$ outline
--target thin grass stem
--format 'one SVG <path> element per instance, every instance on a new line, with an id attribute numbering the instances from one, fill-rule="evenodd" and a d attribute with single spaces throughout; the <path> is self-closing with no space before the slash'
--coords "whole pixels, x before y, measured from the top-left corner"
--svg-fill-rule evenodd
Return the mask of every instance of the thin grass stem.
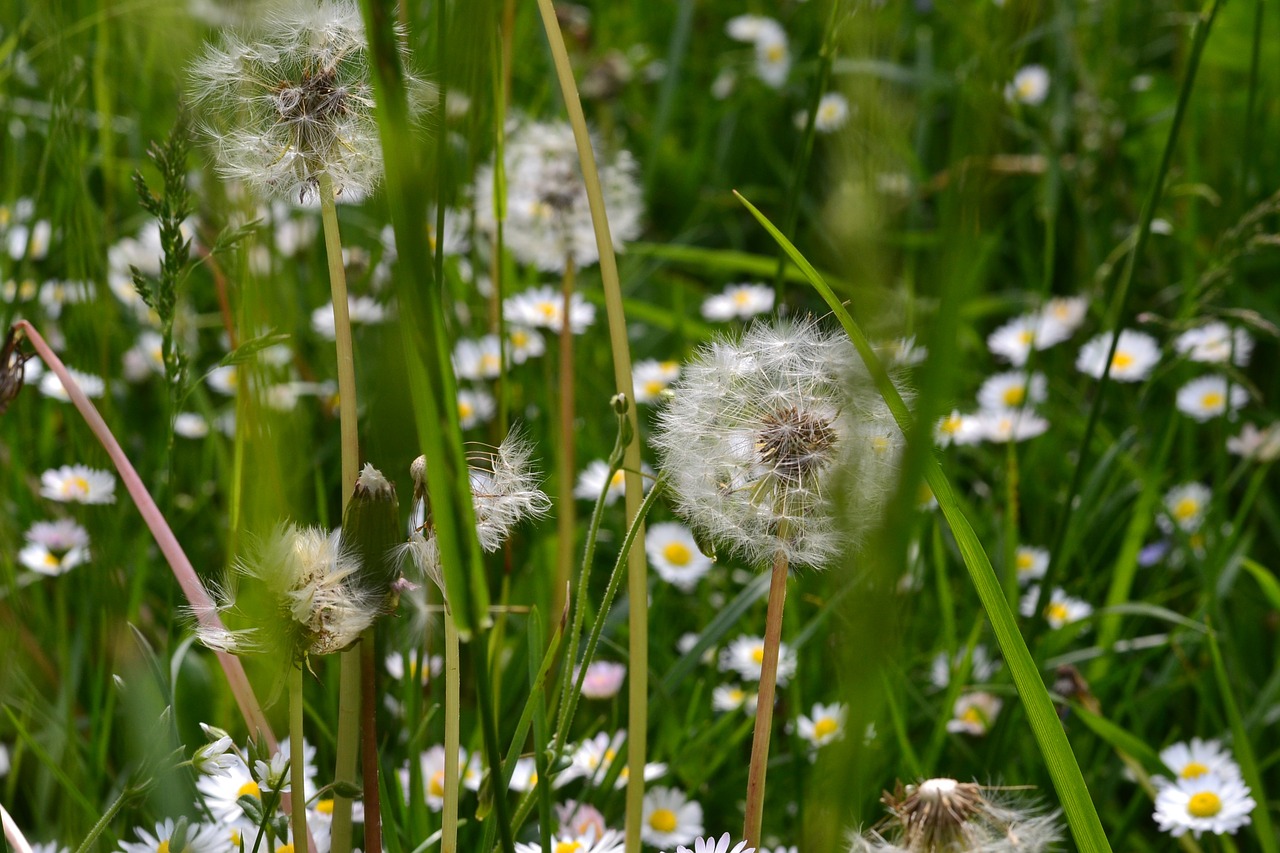
<path id="1" fill-rule="evenodd" d="M 291 827 L 294 840 L 308 837 L 305 783 L 305 751 L 303 747 L 304 741 L 303 667 L 299 664 L 291 666 L 288 678 L 289 683 L 288 716 L 289 720 L 290 754 L 290 779 Z"/>
<path id="2" fill-rule="evenodd" d="M 557 560 L 550 612 L 559 613 L 565 606 L 564 596 L 569 585 L 575 551 L 576 505 L 574 492 L 575 466 L 575 379 L 571 309 L 575 275 L 575 265 L 571 255 L 566 255 L 562 284 L 562 319 L 559 346 L 559 413 L 558 472 L 560 499 L 557 514 Z"/>
<path id="3" fill-rule="evenodd" d="M 743 835 L 748 847 L 760 847 L 765 789 L 776 687 L 777 673 L 788 573 L 788 563 L 784 552 L 779 552 L 774 561 L 770 583 L 762 664 L 749 770 Z"/>
<path id="4" fill-rule="evenodd" d="M 460 789 L 459 747 L 460 743 L 460 646 L 458 631 L 447 603 L 444 615 L 445 649 L 445 718 L 444 744 L 445 756 L 444 801 L 442 810 L 441 853 L 456 853 L 458 846 L 457 838 Z"/>

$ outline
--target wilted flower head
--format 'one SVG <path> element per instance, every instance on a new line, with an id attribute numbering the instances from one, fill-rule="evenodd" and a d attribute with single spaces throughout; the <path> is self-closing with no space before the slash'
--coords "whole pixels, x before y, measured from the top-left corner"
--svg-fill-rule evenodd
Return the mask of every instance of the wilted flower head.
<path id="1" fill-rule="evenodd" d="M 985 795 L 983 786 L 947 778 L 934 778 L 912 785 L 898 784 L 893 793 L 885 792 L 881 799 L 891 814 L 872 829 L 851 839 L 851 853 L 873 853 L 877 851 L 898 851 L 905 853 L 959 853 L 966 850 L 987 853 L 1034 853 L 1052 848 L 1062 836 L 1057 814 L 1010 803 L 997 803 Z"/>
<path id="2" fill-rule="evenodd" d="M 472 450 L 468 455 L 469 474 L 477 532 L 481 545 L 486 551 L 494 552 L 507 540 L 515 526 L 524 519 L 544 517 L 551 509 L 551 501 L 540 488 L 540 475 L 532 466 L 532 445 L 517 431 L 512 431 L 496 450 Z M 410 518 L 410 537 L 404 549 L 417 567 L 443 589 L 438 552 L 426 489 L 426 459 L 420 456 L 412 463 L 411 472 L 414 482 L 414 500 Z"/>
<path id="3" fill-rule="evenodd" d="M 518 260 L 546 271 L 564 271 L 567 259 L 579 268 L 595 263 L 600 259 L 572 127 L 566 123 L 524 122 L 513 127 L 504 150 L 507 191 L 507 215 L 504 233 L 507 247 Z M 598 168 L 615 250 L 621 251 L 624 243 L 639 236 L 643 197 L 635 178 L 636 162 L 628 151 L 620 151 L 610 160 L 601 159 Z M 494 204 L 494 166 L 490 164 L 480 169 L 475 182 L 476 222 L 482 230 L 491 231 L 496 227 Z"/>
<path id="4" fill-rule="evenodd" d="M 304 199 L 313 193 L 323 173 L 332 179 L 336 193 L 360 198 L 381 180 L 383 166 L 375 116 L 363 24 L 358 6 L 349 0 L 294 0 L 274 6 L 258 25 L 245 35 L 225 34 L 219 45 L 209 47 L 192 68 L 192 93 L 197 105 L 223 114 L 219 127 L 210 116 L 204 126 L 214 144 L 221 172 L 228 178 L 242 180 L 262 191 Z M 423 86 L 411 80 L 411 94 Z"/>
<path id="5" fill-rule="evenodd" d="M 303 528 L 287 522 L 276 527 L 269 536 L 259 542 L 248 557 L 237 562 L 232 571 L 242 579 L 256 582 L 252 589 L 242 589 L 236 608 L 247 617 L 249 628 L 237 631 L 213 631 L 202 626 L 197 629 L 197 636 L 208 647 L 235 653 L 265 652 L 286 655 L 291 662 L 301 661 L 307 654 L 328 654 L 349 647 L 380 612 L 381 598 L 359 583 L 360 557 L 343 541 L 339 531 L 328 533 L 319 528 Z M 229 598 L 220 609 L 230 609 Z"/>
<path id="6" fill-rule="evenodd" d="M 738 341 L 723 339 L 706 346 L 686 367 L 669 404 L 662 410 L 653 440 L 663 459 L 680 512 L 701 532 L 757 563 L 766 563 L 781 554 L 793 565 L 820 566 L 839 552 L 872 522 L 895 474 L 902 437 L 847 339 L 822 332 L 815 322 L 804 320 L 756 324 Z M 857 491 L 839 494 L 837 485 L 846 475 Z"/>

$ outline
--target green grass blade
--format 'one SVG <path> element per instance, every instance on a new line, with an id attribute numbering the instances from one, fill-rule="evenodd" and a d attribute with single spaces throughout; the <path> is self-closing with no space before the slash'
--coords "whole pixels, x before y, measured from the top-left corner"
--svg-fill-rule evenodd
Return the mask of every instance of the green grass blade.
<path id="1" fill-rule="evenodd" d="M 1019 696 L 1025 708 L 1033 732 L 1056 789 L 1067 820 L 1080 851 L 1111 851 L 1080 769 L 1048 693 L 989 560 L 937 460 L 930 456 L 925 465 L 925 477 L 952 531 L 955 540 L 1011 672 Z M 840 320 L 903 432 L 909 433 L 914 418 L 873 351 L 865 335 L 825 281 L 788 239 L 757 209 L 735 191 L 738 198 L 784 250 Z"/>

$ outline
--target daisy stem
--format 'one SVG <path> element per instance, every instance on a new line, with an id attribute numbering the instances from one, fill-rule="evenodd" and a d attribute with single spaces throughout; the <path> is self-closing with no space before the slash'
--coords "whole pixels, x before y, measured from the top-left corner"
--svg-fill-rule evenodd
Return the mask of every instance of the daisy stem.
<path id="1" fill-rule="evenodd" d="M 457 841 L 459 796 L 460 698 L 460 644 L 458 631 L 451 611 L 446 602 L 444 618 L 445 646 L 445 666 L 444 797 L 442 819 L 441 853 L 457 853 Z"/>
<path id="2" fill-rule="evenodd" d="M 1006 506 L 1004 540 L 1004 588 L 1011 607 L 1016 608 L 1019 604 L 1017 555 L 1019 520 L 1019 510 L 1018 501 L 1019 481 L 1018 460 L 1015 442 L 1011 439 L 1006 444 Z"/>
<path id="3" fill-rule="evenodd" d="M 358 475 L 358 446 L 355 374 L 347 289 L 333 184 L 330 176 L 322 171 L 319 177 L 319 194 L 333 306 L 337 355 L 341 444 L 341 478 L 344 510 Z M 334 781 L 352 783 L 356 781 L 356 757 L 358 749 L 361 698 L 360 653 L 358 649 L 351 649 L 341 654 L 339 694 L 339 712 Z M 334 853 L 348 853 L 351 847 L 351 799 L 335 793 L 333 818 L 332 847 Z"/>
<path id="4" fill-rule="evenodd" d="M 289 701 L 288 705 L 290 748 L 290 794 L 292 835 L 295 841 L 308 837 L 306 810 L 304 733 L 303 714 L 303 669 L 301 665 L 296 665 L 290 668 L 289 681 Z"/>
<path id="5" fill-rule="evenodd" d="M 585 118 L 565 43 L 551 0 L 537 0 L 569 119 L 572 125 L 595 234 L 608 323 L 616 390 L 630 401 L 635 401 L 631 360 L 619 274 L 605 208 L 603 192 Z M 643 548 L 631 550 L 628 563 L 629 631 L 628 782 L 626 792 L 626 853 L 639 853 L 644 790 L 643 772 L 647 742 L 648 686 L 648 565 Z M 642 499 L 640 437 L 634 404 L 627 413 L 631 433 L 624 456 L 625 484 L 625 517 L 627 527 L 637 526 L 638 539 L 643 540 L 643 526 L 638 520 Z"/>
<path id="6" fill-rule="evenodd" d="M 788 573 L 788 562 L 784 553 L 779 552 L 775 558 L 771 577 L 757 707 L 749 769 L 744 827 L 744 837 L 748 847 L 759 847 L 761 835 L 765 787 L 775 694 L 778 662 Z"/>
<path id="7" fill-rule="evenodd" d="M 573 257 L 567 254 L 562 284 L 562 320 L 560 332 L 559 399 L 559 426 L 560 432 L 559 461 L 560 499 L 557 530 L 557 568 L 552 592 L 551 613 L 559 613 L 563 610 L 573 562 L 576 519 L 574 490 L 575 458 L 574 422 L 575 412 L 573 346 L 573 332 L 571 322 L 571 308 L 575 274 Z"/>

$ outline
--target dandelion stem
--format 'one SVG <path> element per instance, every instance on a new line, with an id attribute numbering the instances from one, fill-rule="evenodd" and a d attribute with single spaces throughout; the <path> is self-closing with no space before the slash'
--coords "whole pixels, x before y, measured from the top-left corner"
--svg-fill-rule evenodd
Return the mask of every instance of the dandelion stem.
<path id="1" fill-rule="evenodd" d="M 343 510 L 358 476 L 358 444 L 355 375 L 347 290 L 333 184 L 330 176 L 322 171 L 319 177 L 319 194 L 334 314 L 338 372 Z M 335 782 L 355 783 L 359 734 L 360 696 L 360 652 L 355 648 L 342 653 L 340 661 L 339 711 L 335 770 Z M 335 853 L 348 853 L 351 847 L 351 799 L 335 793 L 333 819 L 332 848 Z M 377 816 L 367 816 L 366 820 L 377 820 Z"/>
<path id="2" fill-rule="evenodd" d="M 771 576 L 761 673 L 747 789 L 744 834 L 747 847 L 759 847 L 761 834 L 765 788 L 777 673 L 788 572 L 788 564 L 785 553 L 779 552 L 775 559 Z"/>
<path id="3" fill-rule="evenodd" d="M 364 850 L 382 850 L 381 825 L 380 788 L 378 784 L 378 757 L 376 720 L 377 698 L 375 678 L 377 670 L 375 664 L 375 627 L 371 625 L 363 633 L 357 649 L 360 655 L 360 717 L 362 774 L 364 781 L 362 795 L 365 805 Z"/>
<path id="4" fill-rule="evenodd" d="M 574 422 L 575 412 L 573 348 L 573 334 L 570 314 L 575 275 L 574 261 L 571 255 L 566 255 L 562 285 L 563 314 L 560 332 L 559 421 L 560 438 L 559 447 L 559 488 L 557 566 L 552 592 L 551 613 L 559 613 L 564 607 L 564 598 L 571 574 L 574 552 L 576 519 L 574 490 L 575 458 Z"/>
<path id="5" fill-rule="evenodd" d="M 290 668 L 289 681 L 289 698 L 290 776 L 291 823 L 294 841 L 308 837 L 306 813 L 304 729 L 303 720 L 303 669 L 301 665 L 295 665 Z"/>
<path id="6" fill-rule="evenodd" d="M 460 705 L 460 645 L 458 631 L 447 603 L 444 618 L 445 644 L 445 666 L 444 797 L 442 819 L 441 853 L 457 853 L 457 844 L 459 789 Z"/>

